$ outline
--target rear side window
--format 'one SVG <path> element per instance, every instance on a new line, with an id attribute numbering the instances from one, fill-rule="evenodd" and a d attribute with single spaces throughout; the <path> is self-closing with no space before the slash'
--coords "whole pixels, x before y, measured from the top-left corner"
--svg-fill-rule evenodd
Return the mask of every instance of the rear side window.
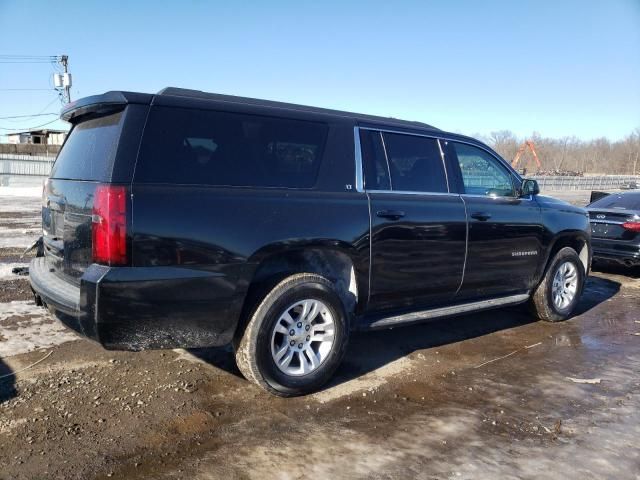
<path id="1" fill-rule="evenodd" d="M 120 112 L 84 121 L 74 126 L 57 158 L 50 174 L 51 178 L 96 181 L 104 182 L 110 180 L 115 157 L 123 119 L 123 111 Z"/>
<path id="2" fill-rule="evenodd" d="M 329 126 L 321 123 L 211 111 L 162 107 L 153 107 L 146 126 L 135 176 L 136 182 L 238 186 L 309 188 L 315 185 Z"/>
<path id="3" fill-rule="evenodd" d="M 426 192 L 444 193 L 448 192 L 447 179 L 441 154 L 436 139 L 418 136 L 390 133 L 384 132 L 382 136 L 384 147 L 386 152 L 391 179 L 392 190 L 397 191 Z"/>

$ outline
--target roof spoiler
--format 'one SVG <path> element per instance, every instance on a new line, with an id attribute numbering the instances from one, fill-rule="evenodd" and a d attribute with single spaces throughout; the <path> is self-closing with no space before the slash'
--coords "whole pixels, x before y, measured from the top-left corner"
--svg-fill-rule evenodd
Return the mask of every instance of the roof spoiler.
<path id="1" fill-rule="evenodd" d="M 118 110 L 131 103 L 142 104 L 149 104 L 153 96 L 149 94 L 117 91 L 110 91 L 100 95 L 85 97 L 68 104 L 61 111 L 61 119 L 71 123 L 88 114 L 102 114 Z"/>

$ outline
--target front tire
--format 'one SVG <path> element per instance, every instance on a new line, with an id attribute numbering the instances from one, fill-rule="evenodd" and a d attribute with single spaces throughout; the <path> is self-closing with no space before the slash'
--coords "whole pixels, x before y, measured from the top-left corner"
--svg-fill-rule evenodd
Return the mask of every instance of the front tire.
<path id="1" fill-rule="evenodd" d="M 539 319 L 551 322 L 556 322 L 564 320 L 570 317 L 578 303 L 582 292 L 586 276 L 583 264 L 575 251 L 569 247 L 563 247 L 553 258 L 541 282 L 532 296 L 530 302 L 530 307 L 532 311 Z"/>
<path id="2" fill-rule="evenodd" d="M 236 344 L 236 362 L 242 374 L 250 381 L 279 396 L 293 396 L 306 394 L 315 391 L 330 379 L 343 358 L 348 338 L 348 319 L 342 303 L 332 283 L 321 275 L 304 273 L 290 276 L 276 285 L 264 298 L 254 311 Z"/>

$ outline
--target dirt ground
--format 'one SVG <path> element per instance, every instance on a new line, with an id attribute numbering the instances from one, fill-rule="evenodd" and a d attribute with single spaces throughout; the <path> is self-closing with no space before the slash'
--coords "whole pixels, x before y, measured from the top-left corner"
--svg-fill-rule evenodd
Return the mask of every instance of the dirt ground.
<path id="1" fill-rule="evenodd" d="M 577 316 L 560 324 L 536 322 L 523 307 L 504 309 L 386 331 L 354 334 L 346 358 L 334 381 L 320 393 L 297 399 L 276 399 L 243 379 L 236 368 L 229 348 L 183 351 L 111 352 L 68 331 L 31 301 L 26 278 L 11 276 L 8 265 L 21 265 L 19 254 L 25 239 L 3 241 L 31 228 L 37 215 L 38 201 L 26 201 L 13 211 L 0 198 L 0 428 L 0 479 L 67 478 L 194 479 L 405 478 L 425 479 L 566 478 L 640 479 L 640 272 L 620 271 L 594 272 L 588 282 Z"/>

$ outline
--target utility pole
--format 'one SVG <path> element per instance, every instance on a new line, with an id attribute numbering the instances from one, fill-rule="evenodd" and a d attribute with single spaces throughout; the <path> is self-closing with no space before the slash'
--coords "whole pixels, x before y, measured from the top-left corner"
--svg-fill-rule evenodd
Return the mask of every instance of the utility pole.
<path id="1" fill-rule="evenodd" d="M 60 61 L 63 66 L 64 70 L 63 82 L 65 93 L 65 99 L 67 103 L 71 103 L 70 92 L 71 82 L 71 78 L 68 72 L 68 55 L 62 55 Z M 69 81 L 65 81 L 66 78 Z"/>
<path id="2" fill-rule="evenodd" d="M 63 89 L 62 96 L 64 103 L 71 103 L 70 92 L 70 88 L 72 85 L 72 77 L 68 70 L 68 55 L 61 55 L 58 60 L 58 62 L 63 68 L 64 74 L 54 74 L 53 78 L 56 89 Z"/>

